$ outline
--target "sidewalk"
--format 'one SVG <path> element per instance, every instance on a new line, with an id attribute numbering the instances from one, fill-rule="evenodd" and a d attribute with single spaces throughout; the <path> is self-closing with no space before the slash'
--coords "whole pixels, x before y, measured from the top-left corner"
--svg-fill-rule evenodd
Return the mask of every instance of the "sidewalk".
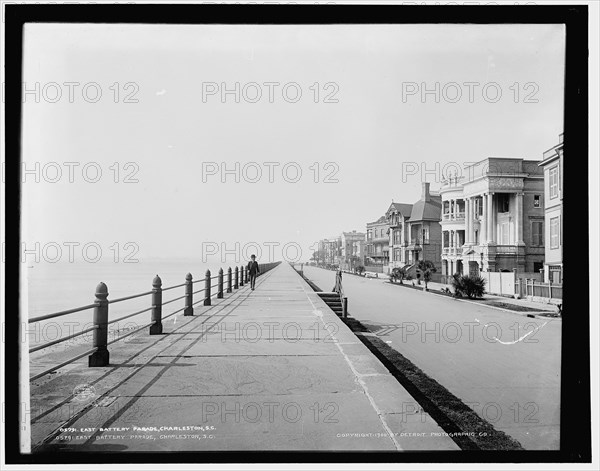
<path id="1" fill-rule="evenodd" d="M 555 304 L 537 302 L 524 299 L 516 299 L 512 297 L 508 297 L 490 294 L 485 294 L 482 301 L 494 301 L 507 304 L 534 309 L 548 313 L 557 313 L 557 308 Z M 434 282 L 428 282 L 429 289 L 440 290 L 443 288 L 451 288 L 450 284 Z M 366 279 L 384 282 L 389 282 L 389 275 L 385 274 L 379 273 L 377 278 L 375 277 L 365 277 Z M 414 281 L 415 286 L 424 287 L 424 283 L 418 286 L 416 280 L 404 280 L 404 284 L 411 286 Z M 347 276 L 358 276 L 350 273 L 343 272 Z"/>
<path id="2" fill-rule="evenodd" d="M 485 294 L 483 297 L 484 300 L 491 300 L 513 305 L 527 307 L 533 309 L 537 309 L 542 311 L 555 313 L 557 310 L 555 304 L 535 302 L 525 299 L 516 299 L 512 297 L 502 296 L 490 294 Z M 451 285 L 441 283 L 429 282 L 429 286 L 433 289 L 439 290 L 445 287 L 451 287 Z"/>
<path id="3" fill-rule="evenodd" d="M 214 299 L 213 306 L 198 308 L 193 317 L 179 317 L 164 324 L 164 335 L 152 336 L 143 331 L 127 342 L 112 344 L 110 367 L 88 368 L 83 360 L 64 374 L 31 385 L 32 442 L 34 446 L 45 440 L 42 451 L 105 451 L 314 450 L 458 450 L 457 446 L 416 402 L 348 328 L 288 264 L 284 263 L 257 279 L 255 292 L 247 285 L 222 299 Z"/>

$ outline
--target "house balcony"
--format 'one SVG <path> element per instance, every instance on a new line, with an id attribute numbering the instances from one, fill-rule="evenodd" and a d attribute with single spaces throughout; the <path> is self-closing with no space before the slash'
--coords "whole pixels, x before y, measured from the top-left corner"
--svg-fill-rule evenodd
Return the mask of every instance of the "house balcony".
<path id="1" fill-rule="evenodd" d="M 444 213 L 442 216 L 442 221 L 449 222 L 451 221 L 464 222 L 465 218 L 465 212 L 463 211 L 464 212 L 452 213 Z"/>
<path id="2" fill-rule="evenodd" d="M 422 242 L 423 242 L 421 238 L 412 238 L 409 244 L 407 240 L 405 243 L 408 250 L 422 250 Z"/>
<path id="3" fill-rule="evenodd" d="M 444 247 L 442 250 L 442 254 L 448 256 L 455 256 L 462 255 L 463 247 L 464 246 L 458 246 L 456 247 Z"/>
<path id="4" fill-rule="evenodd" d="M 526 247 L 523 245 L 476 245 L 469 247 L 465 247 L 465 249 L 473 250 L 475 253 L 482 254 L 487 258 L 493 259 L 497 256 L 506 256 L 525 257 L 525 251 Z"/>

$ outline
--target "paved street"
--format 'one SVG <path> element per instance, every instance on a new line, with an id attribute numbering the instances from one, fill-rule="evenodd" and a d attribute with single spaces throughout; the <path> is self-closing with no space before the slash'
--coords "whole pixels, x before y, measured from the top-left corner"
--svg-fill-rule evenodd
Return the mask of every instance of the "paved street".
<path id="1" fill-rule="evenodd" d="M 357 319 L 468 405 L 497 429 L 506 432 L 521 443 L 525 449 L 540 450 L 559 449 L 561 321 L 553 319 L 531 318 L 460 301 L 430 293 L 392 285 L 381 279 L 370 279 L 343 274 L 343 288 L 349 300 L 349 314 Z M 334 285 L 335 272 L 305 265 L 304 274 L 324 291 L 330 291 Z"/>

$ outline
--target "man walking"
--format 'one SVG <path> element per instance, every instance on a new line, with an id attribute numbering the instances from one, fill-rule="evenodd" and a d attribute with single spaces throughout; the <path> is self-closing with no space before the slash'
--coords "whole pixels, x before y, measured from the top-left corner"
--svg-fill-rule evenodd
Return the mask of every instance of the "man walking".
<path id="1" fill-rule="evenodd" d="M 258 261 L 257 263 L 255 254 L 251 255 L 251 260 L 248 264 L 248 270 L 250 278 L 251 290 L 255 290 L 255 283 L 257 275 L 261 273 L 260 272 Z"/>

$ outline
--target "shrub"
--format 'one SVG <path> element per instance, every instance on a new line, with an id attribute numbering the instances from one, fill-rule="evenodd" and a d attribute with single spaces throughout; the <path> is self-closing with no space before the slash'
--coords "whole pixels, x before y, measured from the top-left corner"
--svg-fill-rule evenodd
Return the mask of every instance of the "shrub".
<path id="1" fill-rule="evenodd" d="M 394 282 L 397 280 L 400 281 L 400 284 L 403 284 L 403 279 L 407 279 L 406 270 L 404 267 L 397 267 L 392 269 L 392 271 L 389 276 L 391 281 Z"/>
<path id="2" fill-rule="evenodd" d="M 486 280 L 479 276 L 453 274 L 452 286 L 456 297 L 461 297 L 466 296 L 471 299 L 481 298 L 485 293 L 485 288 Z"/>

